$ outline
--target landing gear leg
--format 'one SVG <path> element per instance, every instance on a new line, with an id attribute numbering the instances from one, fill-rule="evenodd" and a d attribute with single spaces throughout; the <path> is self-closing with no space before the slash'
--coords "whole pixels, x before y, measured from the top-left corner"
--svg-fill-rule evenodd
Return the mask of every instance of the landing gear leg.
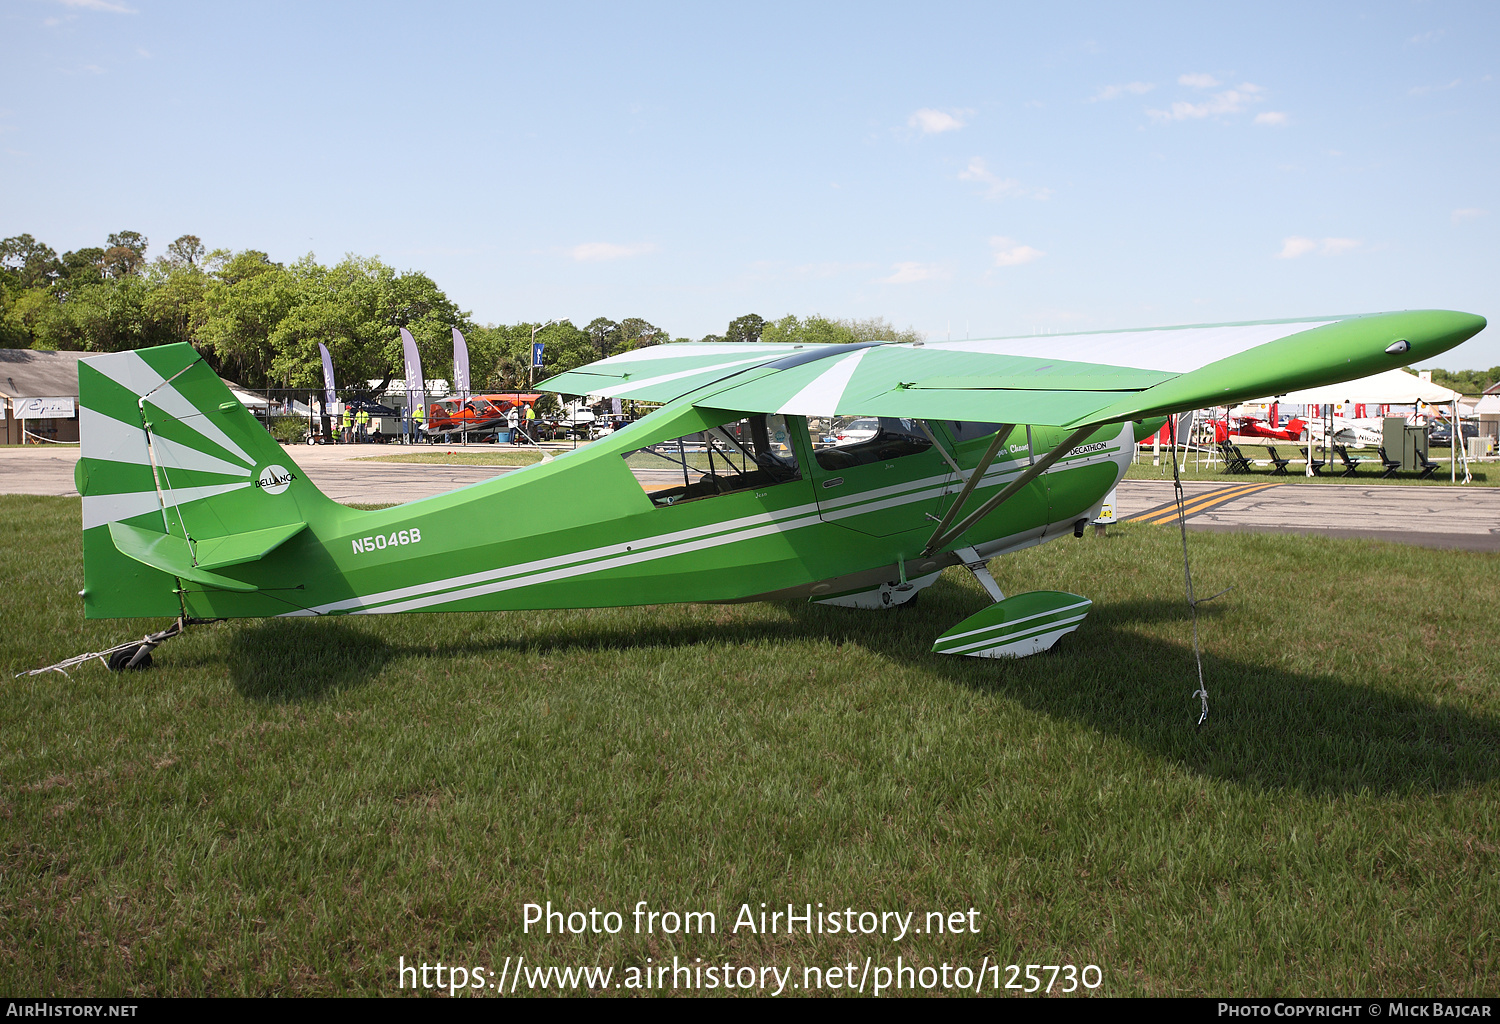
<path id="1" fill-rule="evenodd" d="M 971 573 L 983 588 L 992 598 L 997 603 L 1005 600 L 1005 596 L 987 568 L 987 562 L 971 547 L 955 549 L 955 553 L 962 559 L 964 565 Z"/>

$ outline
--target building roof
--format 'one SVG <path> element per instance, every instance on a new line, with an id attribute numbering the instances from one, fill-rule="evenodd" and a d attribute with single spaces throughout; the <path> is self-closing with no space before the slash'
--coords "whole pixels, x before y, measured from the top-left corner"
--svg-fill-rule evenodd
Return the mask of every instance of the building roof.
<path id="1" fill-rule="evenodd" d="M 77 397 L 79 393 L 77 364 L 81 358 L 96 353 L 64 351 L 46 351 L 22 349 L 0 349 L 0 395 L 6 398 Z"/>

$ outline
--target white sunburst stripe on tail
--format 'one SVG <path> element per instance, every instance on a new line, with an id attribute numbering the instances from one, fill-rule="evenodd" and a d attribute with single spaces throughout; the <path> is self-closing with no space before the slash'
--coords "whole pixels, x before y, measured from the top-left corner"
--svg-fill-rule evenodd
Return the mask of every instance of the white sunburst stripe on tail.
<path id="1" fill-rule="evenodd" d="M 84 453 L 92 461 L 112 462 L 148 467 L 152 465 L 146 432 L 141 427 L 118 420 L 96 410 L 83 407 L 80 411 L 80 432 L 85 441 Z M 150 440 L 157 453 L 158 462 L 168 470 L 190 470 L 237 477 L 249 477 L 253 469 L 222 460 L 157 434 Z"/>
<path id="2" fill-rule="evenodd" d="M 91 460 L 107 461 L 146 466 L 151 465 L 145 432 L 140 425 L 123 422 L 97 410 L 84 406 L 79 407 L 79 421 L 82 455 Z"/>
<path id="3" fill-rule="evenodd" d="M 251 467 L 233 464 L 164 437 L 159 433 L 152 435 L 152 443 L 161 465 L 167 470 L 188 470 L 248 478 L 253 472 Z"/>
<path id="4" fill-rule="evenodd" d="M 155 490 L 95 495 L 84 495 L 83 500 L 83 530 L 161 510 L 162 505 Z M 164 490 L 168 505 L 182 505 L 252 486 L 250 481 L 236 483 L 209 485 Z"/>
<path id="5" fill-rule="evenodd" d="M 135 352 L 122 352 L 85 360 L 90 367 L 133 393 L 139 398 L 148 396 L 147 401 L 213 442 L 248 465 L 254 466 L 254 460 L 200 410 L 167 383 L 163 377 Z"/>

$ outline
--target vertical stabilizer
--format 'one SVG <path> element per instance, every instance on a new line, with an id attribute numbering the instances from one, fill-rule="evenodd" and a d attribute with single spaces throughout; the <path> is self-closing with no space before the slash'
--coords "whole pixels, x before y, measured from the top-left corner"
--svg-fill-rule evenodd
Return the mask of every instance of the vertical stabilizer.
<path id="1" fill-rule="evenodd" d="M 179 577 L 123 552 L 111 537 L 111 523 L 135 537 L 153 534 L 172 539 L 152 546 L 152 550 L 179 550 L 192 566 L 219 561 L 231 538 L 259 531 L 285 533 L 325 515 L 334 504 L 317 490 L 274 438 L 230 392 L 189 344 L 89 357 L 79 363 L 81 455 L 75 477 L 82 498 L 86 614 L 90 617 L 128 617 L 179 614 Z"/>

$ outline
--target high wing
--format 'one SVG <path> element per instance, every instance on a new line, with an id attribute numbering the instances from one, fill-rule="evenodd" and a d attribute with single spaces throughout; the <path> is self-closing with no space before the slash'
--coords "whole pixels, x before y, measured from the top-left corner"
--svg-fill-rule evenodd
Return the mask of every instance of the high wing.
<path id="1" fill-rule="evenodd" d="M 666 402 L 698 390 L 693 405 L 755 413 L 866 415 L 1076 427 L 1137 419 L 1234 402 L 1354 379 L 1430 358 L 1466 340 L 1485 326 L 1485 318 L 1453 311 L 1428 310 L 1313 319 L 954 342 L 842 346 L 678 343 L 638 350 L 562 374 L 541 385 L 548 390 Z"/>
<path id="2" fill-rule="evenodd" d="M 542 382 L 538 389 L 565 394 L 629 399 L 664 403 L 749 369 L 766 365 L 807 350 L 846 351 L 846 346 L 828 345 L 807 346 L 787 344 L 705 343 L 686 342 L 666 344 L 637 349 L 560 374 Z"/>

